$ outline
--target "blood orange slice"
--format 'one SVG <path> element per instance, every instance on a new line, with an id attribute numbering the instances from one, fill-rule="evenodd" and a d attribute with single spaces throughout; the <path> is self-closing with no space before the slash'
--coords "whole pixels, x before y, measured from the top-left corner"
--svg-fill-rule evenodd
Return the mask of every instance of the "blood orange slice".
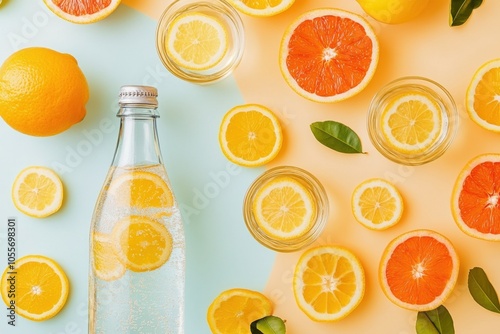
<path id="1" fill-rule="evenodd" d="M 43 0 L 47 7 L 59 17 L 68 21 L 75 23 L 79 23 L 83 24 L 96 22 L 105 18 L 111 14 L 118 6 L 121 0 Z"/>
<path id="2" fill-rule="evenodd" d="M 358 93 L 365 88 L 371 79 L 378 63 L 379 48 L 377 39 L 372 28 L 366 20 L 357 14 L 337 9 L 328 8 L 309 11 L 297 18 L 287 29 L 282 39 L 280 50 L 280 66 L 282 74 L 289 86 L 301 96 L 316 102 L 334 102 L 346 99 Z"/>
<path id="3" fill-rule="evenodd" d="M 384 250 L 379 269 L 379 279 L 383 291 L 390 301 L 399 306 L 410 310 L 421 311 L 431 310 L 441 305 L 451 293 L 457 281 L 459 269 L 459 259 L 450 241 L 439 233 L 429 230 L 414 230 L 401 235 L 392 240 Z"/>
<path id="4" fill-rule="evenodd" d="M 481 239 L 495 241 L 500 241 L 500 154 L 483 154 L 469 161 L 462 170 L 457 179 L 454 186 L 451 204 L 453 216 L 459 228 L 465 233 L 471 236 Z"/>

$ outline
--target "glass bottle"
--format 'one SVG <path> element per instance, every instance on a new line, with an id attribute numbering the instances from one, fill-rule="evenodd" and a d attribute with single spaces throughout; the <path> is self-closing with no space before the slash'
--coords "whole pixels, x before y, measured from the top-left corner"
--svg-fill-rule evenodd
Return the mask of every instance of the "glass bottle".
<path id="1" fill-rule="evenodd" d="M 169 182 L 162 160 L 155 121 L 159 116 L 157 109 L 157 89 L 146 86 L 123 86 L 120 90 L 119 106 L 120 128 L 114 157 L 103 187 L 97 201 L 92 220 L 90 235 L 89 318 L 89 333 L 129 334 L 140 333 L 184 334 L 185 245 L 184 232 L 180 212 Z"/>

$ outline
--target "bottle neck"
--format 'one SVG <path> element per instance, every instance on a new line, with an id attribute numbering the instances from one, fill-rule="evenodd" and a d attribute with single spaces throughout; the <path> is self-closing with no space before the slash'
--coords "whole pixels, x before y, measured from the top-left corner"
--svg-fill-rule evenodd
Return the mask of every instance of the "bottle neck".
<path id="1" fill-rule="evenodd" d="M 144 166 L 162 164 L 162 160 L 158 137 L 157 133 L 156 122 L 158 115 L 156 110 L 142 107 L 132 107 L 122 106 L 117 116 L 121 118 L 118 139 L 112 166 L 121 167 Z"/>

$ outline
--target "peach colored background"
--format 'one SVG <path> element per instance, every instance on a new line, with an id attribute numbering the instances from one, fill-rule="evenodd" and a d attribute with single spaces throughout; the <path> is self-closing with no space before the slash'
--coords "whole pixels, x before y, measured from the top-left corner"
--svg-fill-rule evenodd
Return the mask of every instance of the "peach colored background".
<path id="1" fill-rule="evenodd" d="M 499 135 L 481 129 L 468 119 L 464 107 L 465 91 L 475 70 L 486 61 L 500 56 L 500 45 L 495 37 L 500 28 L 500 1 L 485 1 L 464 26 L 452 28 L 448 26 L 449 0 L 432 0 L 420 16 L 408 23 L 392 26 L 379 23 L 366 16 L 354 0 L 297 0 L 287 12 L 268 18 L 257 18 L 241 15 L 245 25 L 246 41 L 244 58 L 234 75 L 246 102 L 265 104 L 278 114 L 284 127 L 285 143 L 282 151 L 272 165 L 294 165 L 307 169 L 318 177 L 326 188 L 330 202 L 331 214 L 328 225 L 318 244 L 340 244 L 352 250 L 360 259 L 366 271 L 366 294 L 360 306 L 348 317 L 335 323 L 316 323 L 308 319 L 296 306 L 291 287 L 294 266 L 301 253 L 279 254 L 264 292 L 275 302 L 275 314 L 287 320 L 288 333 L 392 333 L 399 334 L 414 333 L 416 313 L 399 308 L 388 301 L 379 287 L 377 275 L 378 262 L 387 243 L 401 233 L 418 228 L 433 229 L 447 236 L 455 246 L 461 260 L 459 281 L 452 296 L 444 303 L 454 318 L 456 333 L 489 333 L 498 328 L 499 316 L 483 309 L 474 302 L 467 289 L 467 274 L 469 269 L 476 266 L 483 267 L 493 284 L 500 290 L 499 244 L 474 239 L 463 234 L 455 225 L 450 210 L 450 201 L 453 185 L 460 170 L 470 158 L 482 153 L 497 152 Z M 334 104 L 320 104 L 306 100 L 294 93 L 282 79 L 278 64 L 278 53 L 281 37 L 288 24 L 305 11 L 321 7 L 334 7 L 348 10 L 363 15 L 373 25 L 380 42 L 380 60 L 374 77 L 366 89 L 349 100 Z M 448 152 L 436 161 L 420 167 L 406 167 L 395 164 L 382 157 L 370 143 L 366 129 L 366 112 L 372 96 L 385 84 L 400 76 L 417 75 L 430 78 L 444 85 L 456 100 L 460 116 L 458 135 Z M 353 218 L 350 207 L 351 192 L 357 184 L 370 177 L 383 177 L 394 183 L 402 193 L 405 204 L 405 212 L 402 220 L 397 226 L 382 232 L 370 231 L 360 226 Z M 367 155 L 347 155 L 335 152 L 319 144 L 310 133 L 309 123 L 323 120 L 336 120 L 351 126 L 361 137 Z M 157 19 L 169 1 L 152 1 L 124 0 L 125 4 Z"/>

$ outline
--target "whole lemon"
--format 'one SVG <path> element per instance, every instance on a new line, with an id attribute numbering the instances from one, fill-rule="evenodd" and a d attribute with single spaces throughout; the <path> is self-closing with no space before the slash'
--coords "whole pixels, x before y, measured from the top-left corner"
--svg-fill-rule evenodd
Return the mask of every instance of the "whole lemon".
<path id="1" fill-rule="evenodd" d="M 35 47 L 29 47 L 16 52 L 6 59 L 0 68 L 0 115 L 9 126 L 22 133 L 34 136 L 51 136 L 62 132 L 84 119 L 86 112 L 85 106 L 89 98 L 89 89 L 86 79 L 75 58 L 71 55 L 58 52 L 49 48 Z"/>
<path id="2" fill-rule="evenodd" d="M 396 24 L 406 22 L 411 20 L 420 14 L 427 5 L 429 1 L 427 0 L 356 0 L 367 14 L 378 21 L 389 24 Z"/>

